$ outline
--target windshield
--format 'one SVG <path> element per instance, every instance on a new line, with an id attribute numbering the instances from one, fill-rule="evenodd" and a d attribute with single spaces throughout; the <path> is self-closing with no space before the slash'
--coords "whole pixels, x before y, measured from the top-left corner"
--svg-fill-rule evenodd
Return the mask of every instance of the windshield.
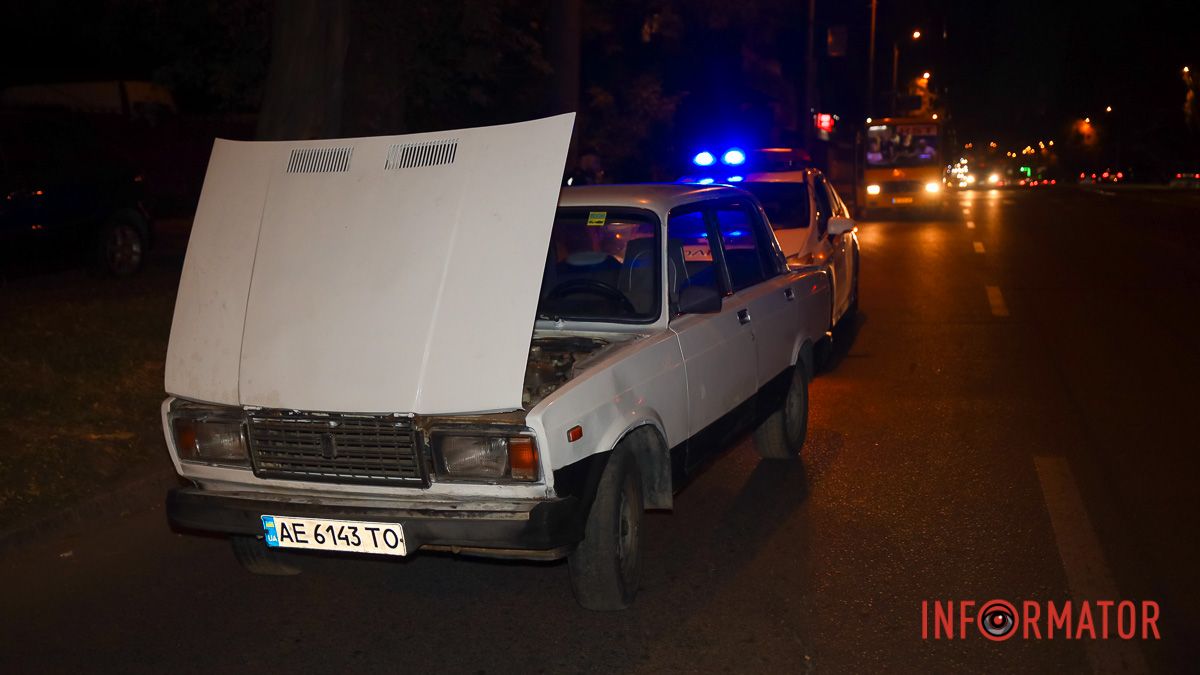
<path id="1" fill-rule="evenodd" d="M 740 185 L 757 197 L 763 208 L 773 229 L 795 229 L 809 227 L 809 203 L 807 185 L 801 182 L 747 182 Z"/>
<path id="2" fill-rule="evenodd" d="M 866 161 L 869 166 L 884 167 L 938 165 L 938 127 L 933 124 L 901 124 L 899 125 L 873 125 L 868 128 L 866 155 Z"/>
<path id="3" fill-rule="evenodd" d="M 649 322 L 658 318 L 660 310 L 660 250 L 657 218 L 647 212 L 614 209 L 609 207 L 559 209 L 553 226 L 539 300 L 538 318 L 551 320 L 562 319 L 627 322 Z"/>

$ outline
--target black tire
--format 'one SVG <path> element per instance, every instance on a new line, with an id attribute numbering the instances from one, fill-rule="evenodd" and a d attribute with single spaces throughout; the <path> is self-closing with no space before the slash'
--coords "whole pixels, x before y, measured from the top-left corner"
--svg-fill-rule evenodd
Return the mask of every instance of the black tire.
<path id="1" fill-rule="evenodd" d="M 618 447 L 609 459 L 597 489 L 597 494 L 588 517 L 584 539 L 568 559 L 572 589 L 579 604 L 588 610 L 609 611 L 626 609 L 631 605 L 637 593 L 641 566 L 641 525 L 643 510 L 641 478 L 634 455 Z"/>
<path id="2" fill-rule="evenodd" d="M 808 415 L 808 374 L 802 361 L 793 368 L 793 374 L 788 392 L 782 405 L 760 424 L 754 432 L 755 445 L 761 457 L 768 459 L 790 460 L 798 456 L 806 438 Z"/>
<path id="3" fill-rule="evenodd" d="M 95 266 L 98 271 L 106 275 L 118 278 L 127 278 L 139 272 L 144 264 L 148 241 L 146 222 L 140 215 L 132 211 L 119 211 L 111 216 L 100 229 L 95 249 Z"/>
<path id="4" fill-rule="evenodd" d="M 257 575 L 276 576 L 290 576 L 299 574 L 301 570 L 289 561 L 287 554 L 267 546 L 264 540 L 253 536 L 236 536 L 231 537 L 231 544 L 235 557 L 245 570 Z"/>

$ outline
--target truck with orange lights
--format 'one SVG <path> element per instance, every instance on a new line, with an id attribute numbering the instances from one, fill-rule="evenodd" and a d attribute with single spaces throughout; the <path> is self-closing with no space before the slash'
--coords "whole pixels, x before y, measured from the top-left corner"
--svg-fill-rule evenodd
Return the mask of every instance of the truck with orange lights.
<path id="1" fill-rule="evenodd" d="M 913 209 L 938 210 L 944 206 L 943 138 L 942 128 L 936 114 L 924 116 L 869 119 L 863 141 L 862 178 L 860 182 L 859 205 L 864 213 L 885 209 Z"/>

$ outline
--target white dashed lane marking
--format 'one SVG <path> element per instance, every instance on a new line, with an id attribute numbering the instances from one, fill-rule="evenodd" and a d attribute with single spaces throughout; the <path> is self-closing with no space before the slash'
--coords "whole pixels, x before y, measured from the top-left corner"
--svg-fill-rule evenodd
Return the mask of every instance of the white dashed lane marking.
<path id="1" fill-rule="evenodd" d="M 1002 294 L 999 287 L 989 285 L 985 287 L 992 314 L 997 317 L 1007 317 L 1009 312 Z"/>
<path id="2" fill-rule="evenodd" d="M 1060 456 L 1035 456 L 1033 459 L 1072 599 L 1077 603 L 1120 599 L 1119 592 L 1107 565 L 1067 460 Z M 1135 642 L 1116 639 L 1102 640 L 1083 640 L 1088 659 L 1094 673 L 1147 673 L 1148 668 L 1141 651 Z"/>
<path id="3" fill-rule="evenodd" d="M 981 254 L 985 253 L 985 248 L 983 242 L 977 241 L 973 242 L 974 252 Z"/>

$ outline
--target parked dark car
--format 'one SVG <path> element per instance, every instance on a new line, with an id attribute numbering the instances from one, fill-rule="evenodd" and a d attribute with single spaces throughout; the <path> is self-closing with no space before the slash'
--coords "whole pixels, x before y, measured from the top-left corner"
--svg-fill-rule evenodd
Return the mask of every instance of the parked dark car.
<path id="1" fill-rule="evenodd" d="M 0 269 L 8 273 L 14 269 L 84 263 L 96 272 L 124 278 L 140 271 L 151 242 L 151 219 L 142 202 L 142 177 L 135 167 L 121 157 L 120 149 L 107 145 L 103 132 L 82 116 L 49 112 L 0 111 Z"/>

